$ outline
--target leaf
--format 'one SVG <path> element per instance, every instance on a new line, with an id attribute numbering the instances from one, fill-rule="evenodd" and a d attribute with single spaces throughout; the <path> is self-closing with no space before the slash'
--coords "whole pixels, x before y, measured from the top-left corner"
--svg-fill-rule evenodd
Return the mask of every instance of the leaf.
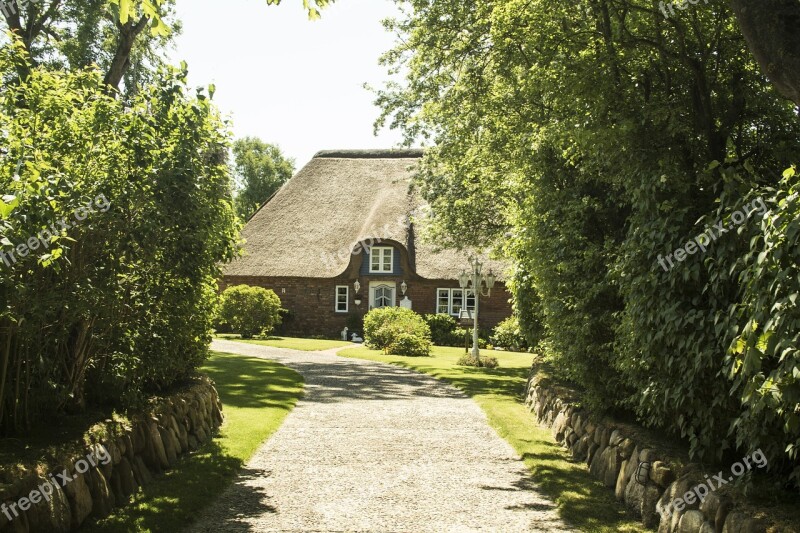
<path id="1" fill-rule="evenodd" d="M 774 333 L 773 331 L 767 331 L 759 337 L 756 347 L 759 351 L 763 352 L 767 352 L 767 347 L 770 339 Z"/>
<path id="2" fill-rule="evenodd" d="M 124 25 L 128 22 L 131 12 L 131 0 L 119 0 L 119 15 L 120 23 Z"/>
<path id="3" fill-rule="evenodd" d="M 11 213 L 15 208 L 19 206 L 20 201 L 16 196 L 10 195 L 4 195 L 0 201 L 0 219 L 3 220 L 7 219 Z"/>
<path id="4" fill-rule="evenodd" d="M 159 16 L 155 21 L 151 29 L 151 35 L 155 36 L 167 37 L 170 33 L 170 28 L 165 24 L 163 20 Z"/>

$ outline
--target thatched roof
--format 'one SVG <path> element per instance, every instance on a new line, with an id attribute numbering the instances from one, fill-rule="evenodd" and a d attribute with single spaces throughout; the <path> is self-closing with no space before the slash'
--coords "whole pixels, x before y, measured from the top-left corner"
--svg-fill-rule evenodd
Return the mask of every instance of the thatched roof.
<path id="1" fill-rule="evenodd" d="M 224 275 L 239 276 L 332 278 L 343 274 L 350 263 L 352 251 L 357 244 L 371 238 L 393 241 L 410 251 L 411 262 L 419 276 L 429 279 L 453 279 L 465 265 L 469 251 L 437 251 L 417 235 L 419 228 L 409 225 L 409 215 L 423 214 L 424 203 L 408 190 L 415 166 L 422 156 L 422 150 L 344 150 L 320 152 L 290 180 L 251 219 L 244 228 L 245 255 L 223 268 Z M 505 268 L 505 264 L 487 259 L 487 266 L 500 275 Z"/>

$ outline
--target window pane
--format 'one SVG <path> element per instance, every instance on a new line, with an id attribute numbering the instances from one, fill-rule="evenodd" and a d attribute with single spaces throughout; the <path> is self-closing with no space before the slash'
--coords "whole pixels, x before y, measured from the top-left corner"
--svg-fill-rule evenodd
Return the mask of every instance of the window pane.
<path id="1" fill-rule="evenodd" d="M 386 272 L 392 272 L 392 249 L 384 249 L 383 262 L 383 270 Z"/>
<path id="2" fill-rule="evenodd" d="M 468 289 L 467 293 L 466 304 L 466 308 L 469 310 L 473 310 L 474 312 L 475 306 L 475 296 L 473 291 Z"/>
<path id="3" fill-rule="evenodd" d="M 376 271 L 380 269 L 380 256 L 381 254 L 379 249 L 373 248 L 371 254 L 371 270 Z"/>
<path id="4" fill-rule="evenodd" d="M 456 315 L 460 315 L 463 303 L 463 289 L 451 289 L 452 301 L 452 305 L 451 314 Z"/>
<path id="5" fill-rule="evenodd" d="M 348 304 L 349 288 L 344 286 L 340 286 L 336 288 L 336 310 L 342 312 L 348 311 Z"/>
<path id="6" fill-rule="evenodd" d="M 445 289 L 439 289 L 437 292 L 437 313 L 442 314 L 450 314 L 449 303 L 449 290 Z"/>

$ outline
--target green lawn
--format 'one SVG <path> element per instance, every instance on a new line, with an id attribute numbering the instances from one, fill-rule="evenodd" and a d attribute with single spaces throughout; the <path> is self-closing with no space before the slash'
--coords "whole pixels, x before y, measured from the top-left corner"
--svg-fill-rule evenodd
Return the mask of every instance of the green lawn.
<path id="1" fill-rule="evenodd" d="M 432 375 L 454 385 L 472 397 L 484 411 L 495 430 L 512 445 L 524 460 L 542 491 L 556 503 L 563 519 L 583 531 L 645 531 L 644 526 L 626 514 L 622 505 L 616 501 L 612 491 L 590 476 L 584 463 L 573 463 L 564 449 L 555 443 L 549 430 L 540 428 L 522 402 L 524 390 L 532 360 L 531 354 L 484 350 L 480 354 L 496 356 L 501 366 L 496 369 L 481 369 L 457 366 L 456 361 L 465 351 L 460 348 L 435 347 L 432 357 L 417 358 L 385 355 L 381 352 L 362 348 L 351 348 L 339 352 L 340 356 L 373 360 L 389 363 Z"/>
<path id="2" fill-rule="evenodd" d="M 176 467 L 140 491 L 129 506 L 117 509 L 113 515 L 85 529 L 100 532 L 156 532 L 181 530 L 215 499 L 234 478 L 242 466 L 253 454 L 261 443 L 276 431 L 302 394 L 303 384 L 302 376 L 290 369 L 273 361 L 214 352 L 202 370 L 214 380 L 223 403 L 225 420 L 218 436 L 196 453 L 182 458 Z"/>
<path id="3" fill-rule="evenodd" d="M 352 346 L 352 342 L 320 339 L 310 339 L 286 337 L 269 337 L 265 339 L 258 339 L 242 340 L 238 334 L 221 334 L 216 337 L 221 339 L 254 344 L 273 347 L 306 351 L 319 351 L 350 346 Z"/>

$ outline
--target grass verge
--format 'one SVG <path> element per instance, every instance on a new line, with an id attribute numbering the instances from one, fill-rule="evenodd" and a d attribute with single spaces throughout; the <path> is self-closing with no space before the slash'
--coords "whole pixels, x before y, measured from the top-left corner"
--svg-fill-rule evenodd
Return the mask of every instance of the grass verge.
<path id="1" fill-rule="evenodd" d="M 201 371 L 209 375 L 215 382 L 222 401 L 225 420 L 218 435 L 196 453 L 183 457 L 174 468 L 140 491 L 127 507 L 115 509 L 114 514 L 85 529 L 92 532 L 146 532 L 179 531 L 196 518 L 232 481 L 243 465 L 253 454 L 261 443 L 276 431 L 302 394 L 303 382 L 301 375 L 286 367 L 272 361 L 214 352 Z"/>
<path id="2" fill-rule="evenodd" d="M 244 340 L 237 334 L 221 334 L 216 337 L 221 339 L 286 349 L 291 349 L 305 351 L 320 351 L 337 348 L 352 346 L 352 343 L 345 341 L 318 339 L 310 339 L 286 337 L 275 337 L 271 336 L 263 339 L 252 339 Z"/>
<path id="3" fill-rule="evenodd" d="M 590 476 L 584 464 L 573 462 L 566 451 L 555 443 L 549 431 L 539 427 L 523 403 L 523 394 L 532 360 L 532 354 L 497 351 L 482 351 L 481 355 L 490 355 L 498 358 L 500 368 L 492 369 L 456 366 L 456 362 L 465 350 L 458 348 L 434 347 L 432 357 L 409 357 L 385 355 L 381 352 L 364 348 L 351 348 L 339 352 L 340 356 L 385 362 L 428 374 L 454 385 L 473 398 L 485 412 L 492 427 L 513 446 L 523 459 L 540 489 L 556 503 L 561 517 L 571 525 L 583 531 L 613 532 L 620 531 L 646 531 L 643 525 L 626 513 L 624 508 L 615 498 L 612 491 Z"/>

